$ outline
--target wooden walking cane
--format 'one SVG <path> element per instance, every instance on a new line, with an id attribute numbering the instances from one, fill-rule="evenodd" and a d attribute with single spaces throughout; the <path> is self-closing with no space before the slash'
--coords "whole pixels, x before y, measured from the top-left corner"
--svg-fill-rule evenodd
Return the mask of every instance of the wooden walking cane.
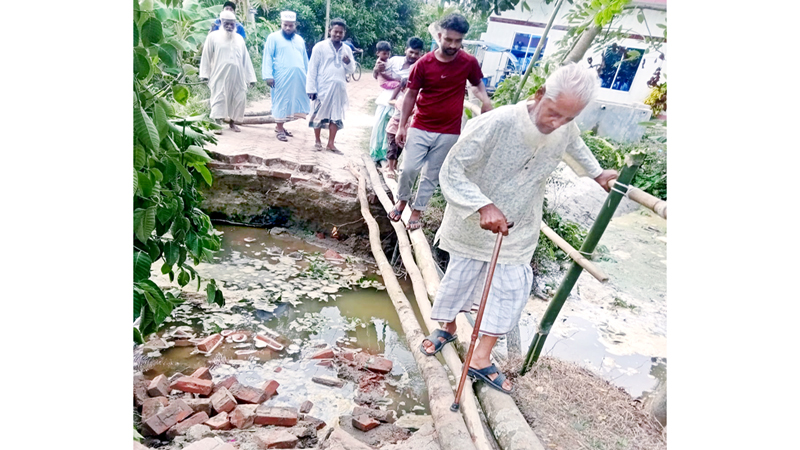
<path id="1" fill-rule="evenodd" d="M 494 272 L 496 266 L 503 237 L 503 233 L 498 233 L 495 245 L 487 274 L 487 278 L 484 287 L 476 319 L 473 328 L 470 345 L 464 362 L 461 376 L 455 397 L 455 402 L 450 406 L 451 411 L 456 412 L 459 410 L 461 396 L 466 380 L 475 344 L 477 340 L 484 311 L 488 297 Z M 509 221 L 506 226 L 510 229 L 515 224 Z"/>

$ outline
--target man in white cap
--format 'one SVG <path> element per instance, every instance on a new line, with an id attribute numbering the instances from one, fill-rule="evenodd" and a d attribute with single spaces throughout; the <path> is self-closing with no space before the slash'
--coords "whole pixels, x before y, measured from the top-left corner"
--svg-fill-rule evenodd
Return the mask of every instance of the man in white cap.
<path id="1" fill-rule="evenodd" d="M 352 51 L 347 45 L 343 45 L 342 40 L 346 32 L 346 22 L 339 17 L 330 21 L 329 39 L 317 43 L 312 49 L 306 86 L 306 92 L 314 103 L 313 111 L 308 125 L 315 130 L 315 149 L 320 152 L 323 148 L 320 135 L 322 129 L 329 129 L 329 137 L 326 149 L 335 153 L 342 153 L 335 147 L 334 142 L 337 131 L 343 127 L 344 112 L 348 103 L 345 75 L 354 73 L 355 63 Z"/>
<path id="2" fill-rule="evenodd" d="M 305 45 L 304 39 L 296 33 L 296 13 L 291 11 L 284 11 L 280 13 L 281 23 L 281 29 L 270 34 L 265 41 L 262 64 L 262 77 L 271 88 L 272 114 L 276 121 L 276 127 L 277 139 L 284 142 L 294 135 L 284 128 L 284 122 L 292 119 L 297 113 L 304 116 L 310 112 L 310 103 L 305 91 L 307 69 L 309 60 Z"/>
<path id="3" fill-rule="evenodd" d="M 252 87 L 257 80 L 244 39 L 238 34 L 234 32 L 236 20 L 235 16 L 231 11 L 223 10 L 220 15 L 221 28 L 212 32 L 207 36 L 202 53 L 199 76 L 201 80 L 207 80 L 211 92 L 210 103 L 211 108 L 210 117 L 219 122 L 220 120 L 229 121 L 230 127 L 235 132 L 241 131 L 234 123 L 241 122 L 244 116 L 246 97 L 246 92 L 248 84 Z"/>

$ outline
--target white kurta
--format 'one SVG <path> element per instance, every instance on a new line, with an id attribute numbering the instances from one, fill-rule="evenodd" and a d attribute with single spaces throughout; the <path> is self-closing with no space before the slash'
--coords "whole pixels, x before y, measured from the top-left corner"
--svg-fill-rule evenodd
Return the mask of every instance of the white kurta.
<path id="1" fill-rule="evenodd" d="M 313 47 L 308 70 L 306 89 L 307 94 L 318 94 L 313 109 L 312 123 L 318 123 L 324 120 L 342 122 L 348 103 L 345 74 L 352 74 L 355 69 L 355 59 L 350 48 L 342 43 L 338 50 L 334 48 L 333 43 L 328 39 L 318 43 Z M 346 64 L 341 60 L 345 56 L 349 57 L 350 63 Z"/>
<path id="2" fill-rule="evenodd" d="M 209 116 L 213 119 L 225 119 L 229 118 L 234 121 L 241 122 L 244 116 L 247 86 L 250 82 L 256 82 L 256 77 L 249 53 L 243 38 L 237 32 L 229 36 L 225 30 L 220 29 L 209 33 L 205 42 L 202 54 L 199 74 L 200 78 L 208 78 L 208 85 L 211 92 L 210 103 L 211 111 Z"/>
<path id="3" fill-rule="evenodd" d="M 441 168 L 439 180 L 447 204 L 442 222 L 435 239 L 440 241 L 440 248 L 463 257 L 483 261 L 490 261 L 496 237 L 491 231 L 480 228 L 479 208 L 493 202 L 514 225 L 504 239 L 497 264 L 529 264 L 538 243 L 546 181 L 562 159 L 579 175 L 595 178 L 602 173 L 602 168 L 581 138 L 577 125 L 573 121 L 546 135 L 539 132 L 530 117 L 526 104 L 522 101 L 515 105 L 506 105 L 470 120 L 457 142 L 450 150 Z"/>

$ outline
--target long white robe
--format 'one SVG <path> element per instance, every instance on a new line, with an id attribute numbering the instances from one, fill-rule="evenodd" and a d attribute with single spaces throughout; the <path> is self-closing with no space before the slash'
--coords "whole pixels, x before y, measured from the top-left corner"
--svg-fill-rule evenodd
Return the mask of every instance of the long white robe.
<path id="1" fill-rule="evenodd" d="M 307 94 L 318 94 L 315 102 L 311 119 L 311 123 L 318 123 L 324 120 L 342 122 L 348 103 L 345 74 L 352 74 L 355 69 L 355 59 L 350 48 L 342 43 L 337 51 L 329 38 L 328 39 L 318 43 L 313 47 L 309 65 L 306 87 Z M 342 60 L 345 55 L 349 58 L 350 63 L 345 65 Z"/>
<path id="2" fill-rule="evenodd" d="M 211 91 L 210 104 L 211 108 L 210 117 L 214 119 L 230 119 L 236 122 L 241 122 L 244 116 L 246 93 L 248 83 L 256 82 L 256 77 L 249 53 L 242 37 L 235 32 L 230 36 L 223 28 L 210 33 L 207 37 L 202 52 L 199 76 L 203 78 L 208 78 L 208 85 Z"/>
<path id="3" fill-rule="evenodd" d="M 272 115 L 277 119 L 283 119 L 298 113 L 308 114 L 310 110 L 310 103 L 305 91 L 307 69 L 309 61 L 304 40 L 299 34 L 294 34 L 291 40 L 284 38 L 283 31 L 279 30 L 270 34 L 265 41 L 262 66 L 262 79 L 274 79 L 274 87 L 271 91 L 272 101 Z"/>

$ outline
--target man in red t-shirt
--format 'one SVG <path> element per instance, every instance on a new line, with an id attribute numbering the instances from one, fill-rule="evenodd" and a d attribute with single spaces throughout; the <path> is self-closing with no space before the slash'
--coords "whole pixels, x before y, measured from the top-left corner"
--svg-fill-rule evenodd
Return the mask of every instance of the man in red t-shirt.
<path id="1" fill-rule="evenodd" d="M 439 172 L 445 157 L 460 135 L 466 80 L 475 88 L 474 93 L 482 102 L 481 113 L 492 110 L 491 102 L 482 82 L 483 75 L 477 59 L 461 49 L 461 43 L 470 26 L 461 14 L 450 14 L 441 21 L 442 32 L 438 34 L 440 47 L 417 60 L 410 73 L 407 92 L 403 103 L 399 127 L 395 139 L 404 149 L 404 157 L 401 174 L 398 181 L 398 202 L 389 215 L 390 220 L 399 221 L 403 210 L 410 199 L 414 181 L 422 170 L 422 175 L 407 228 L 411 230 L 421 227 L 419 218 L 438 185 Z M 417 109 L 412 126 L 406 131 L 406 124 L 415 104 Z"/>

